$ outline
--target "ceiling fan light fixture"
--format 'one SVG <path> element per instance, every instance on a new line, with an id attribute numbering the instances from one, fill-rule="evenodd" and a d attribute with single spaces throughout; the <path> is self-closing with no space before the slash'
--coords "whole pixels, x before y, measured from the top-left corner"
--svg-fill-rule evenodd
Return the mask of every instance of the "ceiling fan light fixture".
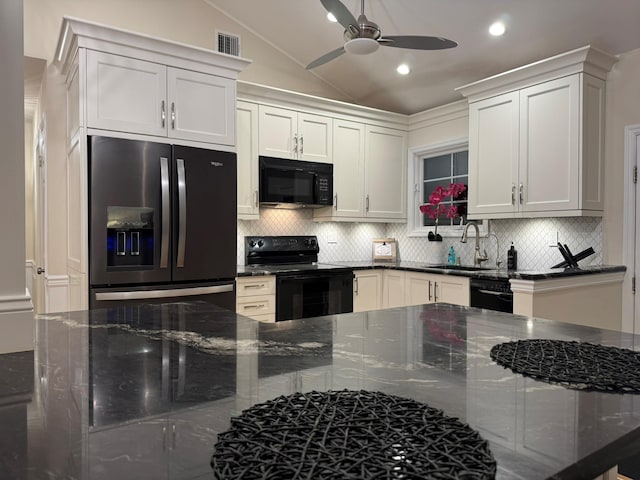
<path id="1" fill-rule="evenodd" d="M 345 43 L 344 47 L 345 51 L 351 54 L 360 55 L 364 55 L 369 54 L 375 52 L 379 48 L 379 44 L 376 40 L 369 38 L 355 38 Z"/>
<path id="2" fill-rule="evenodd" d="M 328 12 L 327 15 L 327 19 L 331 22 L 336 23 L 338 21 L 337 19 L 332 12 Z"/>

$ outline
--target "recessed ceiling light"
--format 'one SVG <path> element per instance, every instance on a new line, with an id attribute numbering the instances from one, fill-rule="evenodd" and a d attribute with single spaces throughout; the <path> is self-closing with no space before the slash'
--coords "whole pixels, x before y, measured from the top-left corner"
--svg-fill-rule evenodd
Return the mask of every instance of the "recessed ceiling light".
<path id="1" fill-rule="evenodd" d="M 335 16 L 330 12 L 328 12 L 327 15 L 328 20 L 335 23 L 337 20 Z"/>
<path id="2" fill-rule="evenodd" d="M 410 73 L 410 67 L 406 64 L 400 64 L 397 68 L 397 72 L 402 75 L 406 75 Z"/>
<path id="3" fill-rule="evenodd" d="M 489 27 L 489 33 L 493 36 L 500 36 L 504 34 L 506 30 L 505 24 L 503 22 L 499 21 L 494 23 Z"/>

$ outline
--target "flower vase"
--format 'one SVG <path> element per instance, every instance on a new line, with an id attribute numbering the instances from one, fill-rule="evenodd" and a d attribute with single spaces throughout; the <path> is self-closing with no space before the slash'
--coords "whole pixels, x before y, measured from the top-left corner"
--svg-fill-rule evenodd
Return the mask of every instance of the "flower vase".
<path id="1" fill-rule="evenodd" d="M 429 231 L 428 235 L 428 239 L 429 241 L 433 241 L 442 242 L 442 240 L 443 240 L 441 235 L 437 233 L 437 231 L 439 220 L 437 217 L 435 220 L 435 225 L 434 232 Z"/>
<path id="2" fill-rule="evenodd" d="M 444 244 L 441 242 L 430 242 L 427 247 L 427 254 L 426 263 L 433 265 L 439 265 L 444 263 L 445 253 Z"/>

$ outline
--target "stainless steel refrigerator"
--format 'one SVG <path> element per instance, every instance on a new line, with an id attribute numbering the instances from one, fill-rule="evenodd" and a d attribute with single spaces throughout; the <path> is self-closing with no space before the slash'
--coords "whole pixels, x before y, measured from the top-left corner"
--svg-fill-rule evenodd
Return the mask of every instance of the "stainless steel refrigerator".
<path id="1" fill-rule="evenodd" d="M 88 143 L 90 163 L 89 200 L 90 308 L 114 306 L 136 303 L 160 303 L 182 300 L 202 300 L 235 310 L 236 241 L 236 153 L 215 151 L 191 147 L 96 136 L 91 136 Z"/>

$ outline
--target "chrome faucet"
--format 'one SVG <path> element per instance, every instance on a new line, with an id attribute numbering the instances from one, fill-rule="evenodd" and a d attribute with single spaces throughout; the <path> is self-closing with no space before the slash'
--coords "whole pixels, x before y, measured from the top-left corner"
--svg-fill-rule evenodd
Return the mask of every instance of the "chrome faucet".
<path id="1" fill-rule="evenodd" d="M 488 260 L 486 249 L 483 254 L 480 253 L 479 238 L 479 230 L 476 223 L 472 222 L 468 222 L 465 226 L 461 240 L 460 239 L 461 243 L 466 243 L 467 241 L 468 230 L 470 226 L 474 226 L 476 238 L 475 247 L 474 262 L 474 266 L 481 266 L 481 263 Z"/>

